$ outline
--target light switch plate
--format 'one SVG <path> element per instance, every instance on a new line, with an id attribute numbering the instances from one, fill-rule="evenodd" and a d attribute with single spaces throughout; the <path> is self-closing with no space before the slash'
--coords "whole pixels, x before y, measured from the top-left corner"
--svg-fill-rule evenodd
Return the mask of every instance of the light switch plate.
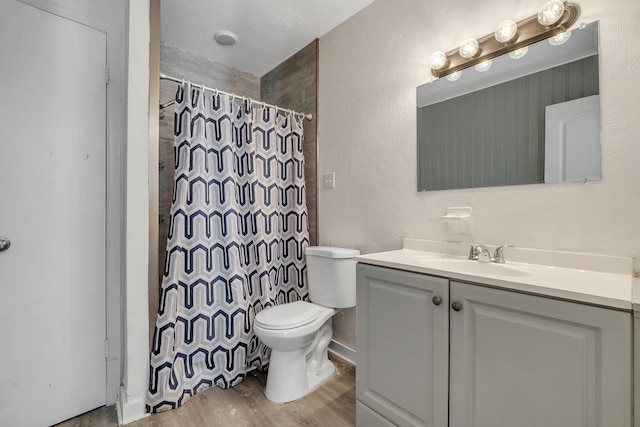
<path id="1" fill-rule="evenodd" d="M 328 189 L 335 188 L 335 172 L 329 172 L 331 173 L 327 173 L 323 174 L 323 188 Z"/>

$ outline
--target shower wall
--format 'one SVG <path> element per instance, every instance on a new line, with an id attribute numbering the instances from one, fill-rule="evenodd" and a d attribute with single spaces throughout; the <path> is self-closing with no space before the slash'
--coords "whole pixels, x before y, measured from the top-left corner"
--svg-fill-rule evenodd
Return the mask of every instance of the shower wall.
<path id="1" fill-rule="evenodd" d="M 260 84 L 261 100 L 279 106 L 301 112 L 312 114 L 312 120 L 304 119 L 304 146 L 306 191 L 309 220 L 309 236 L 311 245 L 317 245 L 317 232 L 318 228 L 317 217 L 317 91 L 318 80 L 317 75 L 318 39 L 311 43 L 269 72 L 260 78 Z"/>

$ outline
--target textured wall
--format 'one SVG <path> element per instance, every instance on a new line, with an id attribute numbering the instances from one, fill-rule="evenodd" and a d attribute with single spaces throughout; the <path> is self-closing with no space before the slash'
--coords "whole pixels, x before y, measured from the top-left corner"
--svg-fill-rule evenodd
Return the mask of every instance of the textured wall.
<path id="1" fill-rule="evenodd" d="M 306 194 L 309 219 L 309 236 L 311 245 L 317 245 L 317 100 L 317 65 L 318 43 L 317 39 L 260 78 L 261 100 L 285 108 L 312 114 L 312 120 L 304 120 L 304 143 Z"/>
<path id="2" fill-rule="evenodd" d="M 378 0 L 320 39 L 319 100 L 319 172 L 336 171 L 336 189 L 320 189 L 319 202 L 320 244 L 352 247 L 368 253 L 400 248 L 404 237 L 449 240 L 440 217 L 448 206 L 473 206 L 474 241 L 495 244 L 509 243 L 516 246 L 632 256 L 640 255 L 639 139 L 640 54 L 640 3 L 636 0 L 581 0 L 582 15 L 579 22 L 600 21 L 600 82 L 602 126 L 603 181 L 587 183 L 543 184 L 416 193 L 416 122 L 415 87 L 430 79 L 428 60 L 432 51 L 452 49 L 467 37 L 480 37 L 492 32 L 499 21 L 506 19 L 519 20 L 535 13 L 543 2 L 482 0 L 477 2 L 444 2 L 433 0 Z M 334 326 L 336 338 L 348 346 L 355 346 L 355 318 L 353 308 L 337 317 Z"/>

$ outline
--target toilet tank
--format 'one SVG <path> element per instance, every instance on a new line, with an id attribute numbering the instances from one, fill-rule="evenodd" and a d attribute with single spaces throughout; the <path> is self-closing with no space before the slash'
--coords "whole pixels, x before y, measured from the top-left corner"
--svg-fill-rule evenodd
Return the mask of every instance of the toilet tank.
<path id="1" fill-rule="evenodd" d="M 307 265 L 307 272 L 309 295 L 310 301 L 327 307 L 338 308 L 354 307 L 356 303 L 356 262 L 353 258 L 360 254 L 359 250 L 322 246 L 313 246 L 307 248 L 305 252 Z"/>

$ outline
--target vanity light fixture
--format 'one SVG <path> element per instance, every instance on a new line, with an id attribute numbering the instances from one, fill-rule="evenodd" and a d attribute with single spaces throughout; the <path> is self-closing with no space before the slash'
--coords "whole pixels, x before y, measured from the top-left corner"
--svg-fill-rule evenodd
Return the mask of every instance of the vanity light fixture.
<path id="1" fill-rule="evenodd" d="M 517 32 L 518 28 L 516 22 L 512 20 L 505 20 L 500 23 L 496 28 L 494 36 L 496 40 L 502 43 L 507 43 L 511 42 L 515 39 Z"/>
<path id="2" fill-rule="evenodd" d="M 548 26 L 552 25 L 558 22 L 562 16 L 564 12 L 565 7 L 563 2 L 559 0 L 551 0 L 543 5 L 540 9 L 537 16 L 538 21 L 541 25 Z"/>
<path id="3" fill-rule="evenodd" d="M 443 77 L 492 59 L 504 54 L 520 50 L 533 43 L 568 32 L 573 24 L 578 20 L 580 13 L 580 7 L 575 3 L 552 0 L 543 5 L 537 14 L 518 22 L 510 21 L 502 21 L 496 28 L 495 32 L 478 39 L 467 39 L 457 48 L 446 53 L 440 51 L 435 53 L 431 57 L 431 72 L 434 77 Z M 522 57 L 526 52 L 522 53 L 510 57 Z"/>
<path id="4" fill-rule="evenodd" d="M 462 71 L 457 71 L 455 72 L 450 74 L 446 76 L 447 80 L 452 81 L 456 81 L 461 77 L 462 73 Z"/>
<path id="5" fill-rule="evenodd" d="M 548 39 L 549 44 L 556 46 L 564 44 L 570 37 L 571 35 L 571 30 L 565 32 L 552 37 Z"/>
<path id="6" fill-rule="evenodd" d="M 515 59 L 519 59 L 525 56 L 528 51 L 528 47 L 526 46 L 524 47 L 511 52 L 508 54 L 510 58 Z"/>
<path id="7" fill-rule="evenodd" d="M 439 70 L 445 67 L 446 66 L 448 61 L 447 56 L 444 52 L 439 51 L 435 52 L 431 55 L 431 68 L 434 70 Z"/>
<path id="8" fill-rule="evenodd" d="M 467 59 L 472 58 L 479 53 L 479 44 L 477 40 L 469 38 L 464 41 L 459 48 L 459 53 L 461 57 Z"/>
<path id="9" fill-rule="evenodd" d="M 479 72 L 483 72 L 488 71 L 492 64 L 492 60 L 490 59 L 489 59 L 475 65 L 475 69 Z"/>

